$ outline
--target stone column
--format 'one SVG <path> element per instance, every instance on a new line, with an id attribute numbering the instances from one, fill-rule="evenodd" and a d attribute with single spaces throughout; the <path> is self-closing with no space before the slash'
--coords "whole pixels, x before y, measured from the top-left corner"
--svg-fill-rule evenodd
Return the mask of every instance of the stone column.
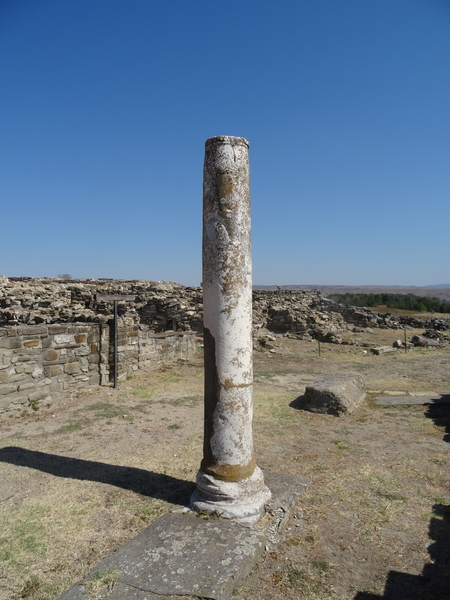
<path id="1" fill-rule="evenodd" d="M 252 354 L 252 282 L 248 143 L 243 137 L 217 136 L 206 141 L 204 170 L 203 207 L 203 297 L 205 390 L 204 453 L 197 479 L 197 487 L 191 499 L 193 510 L 215 511 L 223 517 L 250 524 L 257 522 L 271 493 L 264 483 L 262 471 L 256 465 L 253 453 L 252 424 L 253 411 L 252 390 L 253 375 Z"/>

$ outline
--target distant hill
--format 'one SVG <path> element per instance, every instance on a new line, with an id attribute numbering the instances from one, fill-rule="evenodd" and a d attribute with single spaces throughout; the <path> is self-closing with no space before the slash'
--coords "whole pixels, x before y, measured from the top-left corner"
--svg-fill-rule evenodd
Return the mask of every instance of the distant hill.
<path id="1" fill-rule="evenodd" d="M 444 300 L 450 301 L 450 284 L 440 284 L 436 286 L 378 286 L 374 285 L 360 286 L 330 285 L 308 285 L 282 285 L 282 289 L 286 290 L 317 289 L 321 291 L 326 296 L 333 294 L 357 293 L 389 293 L 406 294 L 411 293 L 420 296 L 431 296 L 440 298 Z M 276 290 L 278 285 L 253 285 L 254 290 Z"/>

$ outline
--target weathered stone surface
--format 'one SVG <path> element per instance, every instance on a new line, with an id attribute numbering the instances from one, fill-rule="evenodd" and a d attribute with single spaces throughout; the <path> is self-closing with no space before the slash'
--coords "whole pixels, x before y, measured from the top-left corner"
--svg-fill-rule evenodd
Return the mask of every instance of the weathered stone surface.
<path id="1" fill-rule="evenodd" d="M 440 404 L 450 404 L 450 395 L 435 394 L 429 393 L 431 394 L 410 395 L 412 396 L 405 395 L 397 396 L 377 396 L 375 402 L 378 405 L 417 405 Z"/>
<path id="2" fill-rule="evenodd" d="M 411 337 L 411 342 L 414 346 L 425 347 L 437 347 L 440 345 L 438 340 L 432 339 L 429 338 L 424 336 L 419 335 L 415 335 Z"/>
<path id="3" fill-rule="evenodd" d="M 312 412 L 333 414 L 337 416 L 353 412 L 364 400 L 366 395 L 364 380 L 360 375 L 340 373 L 324 375 L 318 378 L 311 384 L 307 386 L 303 400 L 303 408 Z"/>
<path id="4" fill-rule="evenodd" d="M 255 463 L 252 432 L 253 404 L 252 282 L 250 192 L 248 150 L 249 144 L 244 138 L 229 136 L 217 136 L 207 140 L 205 146 L 203 194 L 203 327 L 205 367 L 204 453 L 196 480 L 197 486 L 191 498 L 191 506 L 198 511 L 218 512 L 222 517 L 249 524 L 256 523 L 261 517 L 270 494 L 264 483 L 263 473 Z"/>
<path id="5" fill-rule="evenodd" d="M 273 544 L 278 542 L 295 507 L 297 499 L 305 492 L 310 480 L 308 478 L 300 476 L 295 476 L 283 473 L 264 471 L 264 479 L 267 486 L 271 492 L 271 497 L 264 507 L 267 514 L 266 521 L 262 526 L 267 535 L 268 541 Z"/>
<path id="6" fill-rule="evenodd" d="M 389 346 L 378 346 L 380 347 L 375 347 L 370 349 L 370 352 L 375 355 L 380 355 L 393 352 L 397 352 L 397 347 Z"/>
<path id="7" fill-rule="evenodd" d="M 137 590 L 149 594 L 172 595 L 191 595 L 220 600 L 228 600 L 235 589 L 251 570 L 264 550 L 265 537 L 263 533 L 231 523 L 216 519 L 205 520 L 188 514 L 168 514 L 155 521 L 138 536 L 102 562 L 79 584 L 61 596 L 59 600 L 88 600 L 87 589 L 85 585 L 95 573 L 115 569 L 120 571 L 119 587 L 116 593 L 116 598 L 144 600 L 145 595 L 128 596 L 125 592 Z M 124 595 L 118 596 L 119 590 Z M 152 595 L 146 597 L 153 600 Z"/>

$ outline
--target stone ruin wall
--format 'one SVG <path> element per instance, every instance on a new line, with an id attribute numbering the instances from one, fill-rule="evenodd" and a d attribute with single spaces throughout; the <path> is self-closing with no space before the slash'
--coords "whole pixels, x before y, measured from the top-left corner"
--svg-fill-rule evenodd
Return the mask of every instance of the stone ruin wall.
<path id="1" fill-rule="evenodd" d="M 195 333 L 202 333 L 202 289 L 168 282 L 109 280 L 73 280 L 0 277 L 0 411 L 95 385 L 108 385 L 112 377 L 112 302 L 97 302 L 96 294 L 121 294 L 134 295 L 134 302 L 119 302 L 119 380 L 139 369 L 149 370 L 178 358 L 188 358 L 195 347 Z M 444 331 L 450 329 L 450 322 L 439 318 L 419 321 L 410 317 L 395 317 L 389 314 L 380 314 L 368 309 L 341 306 L 327 299 L 318 290 L 294 290 L 266 291 L 253 291 L 253 320 L 255 341 L 267 332 L 294 334 L 298 337 L 340 343 L 342 334 L 356 327 L 376 327 L 397 329 L 405 326 Z"/>

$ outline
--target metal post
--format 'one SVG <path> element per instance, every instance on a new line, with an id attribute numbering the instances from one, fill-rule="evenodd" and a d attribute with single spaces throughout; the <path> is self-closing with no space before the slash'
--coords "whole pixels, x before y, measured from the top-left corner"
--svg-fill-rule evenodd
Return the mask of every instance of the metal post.
<path id="1" fill-rule="evenodd" d="M 114 299 L 114 388 L 117 389 L 118 387 L 118 316 L 117 311 L 118 301 Z"/>
<path id="2" fill-rule="evenodd" d="M 321 348 L 320 339 L 318 339 L 318 354 L 320 358 L 321 356 Z"/>
<path id="3" fill-rule="evenodd" d="M 253 450 L 252 424 L 253 410 L 252 388 L 253 378 L 252 351 L 252 285 L 248 143 L 243 137 L 219 136 L 206 141 L 204 172 L 203 205 L 203 297 L 205 393 L 204 453 L 197 479 L 197 487 L 191 499 L 191 506 L 198 511 L 218 512 L 222 517 L 253 524 L 258 521 L 270 496 L 260 468 L 256 466 Z"/>

